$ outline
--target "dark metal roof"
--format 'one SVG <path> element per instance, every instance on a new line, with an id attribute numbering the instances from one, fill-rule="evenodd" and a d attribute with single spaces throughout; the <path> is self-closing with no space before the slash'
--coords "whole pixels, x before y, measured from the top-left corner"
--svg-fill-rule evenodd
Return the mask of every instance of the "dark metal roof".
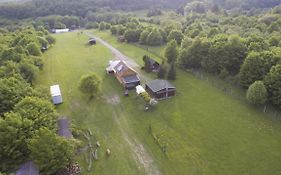
<path id="1" fill-rule="evenodd" d="M 169 88 L 170 89 L 175 89 L 176 87 L 172 85 L 169 81 L 165 80 L 155 79 L 157 80 L 154 80 L 146 84 L 153 92 L 157 92 L 161 90 Z"/>
<path id="2" fill-rule="evenodd" d="M 126 83 L 139 82 L 140 80 L 138 76 L 136 75 L 133 75 L 129 76 L 123 77 L 124 82 Z"/>
<path id="3" fill-rule="evenodd" d="M 39 171 L 38 167 L 34 164 L 32 163 L 34 162 L 30 161 L 26 163 L 21 165 L 19 170 L 16 173 L 16 175 L 39 175 Z"/>
<path id="4" fill-rule="evenodd" d="M 59 135 L 66 138 L 71 138 L 73 137 L 71 131 L 69 129 L 69 123 L 67 118 L 59 118 L 58 121 L 58 130 L 59 128 L 58 132 L 58 136 Z"/>

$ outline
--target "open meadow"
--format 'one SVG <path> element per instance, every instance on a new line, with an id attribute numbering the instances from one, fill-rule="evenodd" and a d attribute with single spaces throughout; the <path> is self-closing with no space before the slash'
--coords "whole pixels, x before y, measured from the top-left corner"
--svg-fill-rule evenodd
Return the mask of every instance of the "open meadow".
<path id="1" fill-rule="evenodd" d="M 106 74 L 105 69 L 109 61 L 113 56 L 109 50 L 98 42 L 95 46 L 87 46 L 88 36 L 80 35 L 76 32 L 52 35 L 58 40 L 55 45 L 43 55 L 45 64 L 44 69 L 37 78 L 36 85 L 42 85 L 49 86 L 58 83 L 61 87 L 64 103 L 57 108 L 60 115 L 69 117 L 77 126 L 83 129 L 90 128 L 93 132 L 93 143 L 98 140 L 101 144 L 98 154 L 99 160 L 93 162 L 92 170 L 87 172 L 88 164 L 86 160 L 87 153 L 81 153 L 78 157 L 79 163 L 83 169 L 83 174 L 129 175 L 134 174 L 163 174 L 170 175 L 177 174 L 200 175 L 204 174 L 211 175 L 262 175 L 266 174 L 273 175 L 279 175 L 281 171 L 281 122 L 270 117 L 258 111 L 253 107 L 244 102 L 226 95 L 221 91 L 185 72 L 178 70 L 177 75 L 177 80 L 172 82 L 177 87 L 177 96 L 164 101 L 160 101 L 156 108 L 148 111 L 144 111 L 144 102 L 135 95 L 135 91 L 131 91 L 129 97 L 124 97 L 122 88 L 115 78 Z M 159 47 L 151 51 L 128 44 L 119 42 L 107 32 L 90 31 L 95 35 L 103 39 L 127 56 L 133 59 L 139 64 L 143 65 L 142 56 L 148 54 L 159 61 L 162 59 L 152 52 L 161 53 L 163 48 Z M 92 72 L 97 73 L 102 79 L 102 93 L 100 97 L 90 100 L 78 90 L 79 77 Z M 105 151 L 108 147 L 111 151 L 111 156 L 106 156 Z M 156 75 L 148 75 L 153 79 Z"/>

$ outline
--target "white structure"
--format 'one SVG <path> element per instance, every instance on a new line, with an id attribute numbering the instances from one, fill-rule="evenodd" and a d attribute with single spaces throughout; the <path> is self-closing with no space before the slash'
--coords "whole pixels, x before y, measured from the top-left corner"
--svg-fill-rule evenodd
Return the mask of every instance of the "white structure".
<path id="1" fill-rule="evenodd" d="M 70 31 L 71 30 L 67 28 L 65 29 L 52 29 L 52 32 L 55 33 L 65 33 Z"/>
<path id="2" fill-rule="evenodd" d="M 141 85 L 137 85 L 139 86 L 136 86 L 136 91 L 137 95 L 141 94 L 141 93 L 145 92 L 145 90 Z"/>
<path id="3" fill-rule="evenodd" d="M 114 73 L 114 67 L 116 67 L 120 62 L 120 60 L 113 60 L 115 61 L 111 60 L 109 61 L 109 65 L 106 69 L 106 72 L 109 73 Z"/>
<path id="4" fill-rule="evenodd" d="M 52 97 L 53 104 L 59 104 L 63 102 L 62 97 L 60 90 L 60 89 L 59 85 L 54 85 L 50 87 L 50 90 Z"/>

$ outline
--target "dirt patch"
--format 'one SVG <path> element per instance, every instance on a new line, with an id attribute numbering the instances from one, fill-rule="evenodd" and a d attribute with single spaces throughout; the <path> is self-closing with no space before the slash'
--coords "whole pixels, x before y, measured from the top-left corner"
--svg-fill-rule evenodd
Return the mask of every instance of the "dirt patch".
<path id="1" fill-rule="evenodd" d="M 135 160 L 138 164 L 138 166 L 141 170 L 142 167 L 144 169 L 146 174 L 151 175 L 161 175 L 161 173 L 158 168 L 155 164 L 153 159 L 150 154 L 149 154 L 141 143 L 136 139 L 135 138 L 132 134 L 128 135 L 128 133 L 131 133 L 128 128 L 128 126 L 121 125 L 120 120 L 126 120 L 120 114 L 118 118 L 116 113 L 113 113 L 113 116 L 118 126 L 125 141 L 126 141 L 133 152 L 134 153 L 133 155 Z M 123 122 L 121 123 L 126 123 L 125 125 L 127 125 L 127 123 L 128 122 Z"/>
<path id="2" fill-rule="evenodd" d="M 116 105 L 120 103 L 120 97 L 116 94 L 115 94 L 111 96 L 107 96 L 103 98 L 106 98 L 106 102 L 109 104 L 114 105 Z"/>

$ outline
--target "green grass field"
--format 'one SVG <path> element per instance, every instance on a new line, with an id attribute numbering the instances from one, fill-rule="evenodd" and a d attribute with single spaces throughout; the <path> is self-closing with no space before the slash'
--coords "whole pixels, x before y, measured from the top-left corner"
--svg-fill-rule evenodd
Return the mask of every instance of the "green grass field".
<path id="1" fill-rule="evenodd" d="M 101 150 L 99 150 L 99 160 L 94 162 L 92 172 L 86 172 L 87 164 L 83 154 L 78 158 L 85 174 L 145 174 L 144 170 L 135 159 L 133 146 L 127 143 L 126 139 L 137 140 L 141 143 L 154 160 L 156 167 L 164 174 L 170 175 L 177 174 L 199 175 L 203 174 L 214 175 L 263 175 L 267 174 L 274 175 L 279 175 L 281 171 L 281 122 L 263 114 L 244 102 L 228 96 L 213 87 L 206 82 L 197 79 L 188 73 L 178 70 L 177 81 L 171 82 L 177 86 L 177 96 L 169 100 L 161 101 L 155 109 L 145 112 L 143 108 L 143 103 L 132 91 L 129 97 L 123 97 L 123 90 L 115 79 L 106 75 L 104 70 L 108 62 L 112 57 L 111 53 L 106 48 L 99 44 L 91 47 L 86 45 L 88 37 L 84 36 L 79 36 L 75 33 L 54 35 L 57 40 L 57 44 L 44 55 L 45 66 L 36 83 L 48 86 L 55 84 L 60 84 L 64 99 L 64 103 L 58 107 L 59 113 L 70 118 L 81 128 L 90 128 L 95 134 L 95 138 L 101 142 Z M 77 88 L 80 76 L 94 71 L 103 78 L 103 96 L 90 102 L 87 97 L 81 94 Z M 137 63 L 142 64 L 142 56 L 149 53 L 144 49 L 131 45 L 117 42 L 115 37 L 113 37 L 106 32 L 98 32 L 93 33 L 107 41 L 126 55 L 134 59 Z M 106 148 L 110 148 L 112 153 L 109 158 L 105 154 Z M 152 55 L 155 59 L 162 60 L 156 55 Z M 166 153 L 161 150 L 165 145 Z M 148 130 L 151 125 L 151 134 Z"/>

